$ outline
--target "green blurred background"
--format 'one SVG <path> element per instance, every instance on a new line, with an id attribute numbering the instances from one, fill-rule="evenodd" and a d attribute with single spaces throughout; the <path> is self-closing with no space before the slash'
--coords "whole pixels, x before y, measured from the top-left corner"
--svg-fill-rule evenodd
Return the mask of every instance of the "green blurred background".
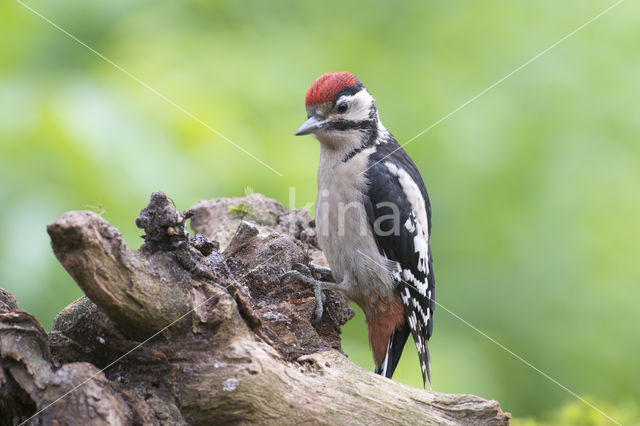
<path id="1" fill-rule="evenodd" d="M 184 210 L 200 199 L 243 195 L 247 187 L 289 204 L 289 188 L 295 188 L 297 208 L 314 200 L 319 146 L 312 137 L 293 137 L 293 132 L 305 118 L 304 96 L 310 83 L 324 71 L 352 70 L 376 97 L 382 120 L 402 144 L 613 3 L 609 1 L 360 2 L 168 1 L 28 1 L 29 5 L 280 172 L 280 177 L 15 1 L 0 3 L 0 284 L 16 295 L 22 308 L 34 313 L 47 329 L 59 310 L 82 294 L 51 253 L 45 226 L 67 210 L 93 208 L 121 230 L 132 248 L 142 243 L 133 221 L 153 190 L 163 190 Z M 579 394 L 586 396 L 622 423 L 638 422 L 640 391 L 640 285 L 640 115 L 639 3 L 626 1 L 407 146 L 428 185 L 433 207 L 433 238 L 438 302 Z M 504 409 L 529 422 L 605 424 L 609 421 L 439 307 L 432 344 L 433 390 L 444 392 L 471 393 L 500 401 Z M 344 349 L 359 366 L 373 368 L 361 313 L 344 330 Z M 415 349 L 408 346 L 395 378 L 413 386 L 422 386 Z"/>

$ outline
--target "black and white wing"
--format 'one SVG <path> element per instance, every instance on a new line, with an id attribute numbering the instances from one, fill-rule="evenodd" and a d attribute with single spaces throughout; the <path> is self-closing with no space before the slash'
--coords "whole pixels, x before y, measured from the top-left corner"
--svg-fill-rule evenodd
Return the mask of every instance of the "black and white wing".
<path id="1" fill-rule="evenodd" d="M 428 195 L 421 176 L 413 162 L 404 150 L 394 140 L 376 146 L 376 150 L 369 158 L 369 168 L 366 173 L 369 181 L 368 198 L 365 202 L 369 221 L 373 228 L 378 247 L 381 253 L 391 260 L 397 262 L 397 271 L 393 273 L 397 283 L 396 292 L 403 304 L 405 316 L 405 324 L 394 332 L 390 339 L 384 364 L 377 367 L 376 372 L 391 378 L 398 363 L 409 333 L 413 335 L 420 359 L 423 381 L 426 387 L 427 378 L 430 384 L 430 358 L 427 344 L 433 329 L 433 314 L 435 306 L 435 284 L 429 240 L 431 211 Z"/>

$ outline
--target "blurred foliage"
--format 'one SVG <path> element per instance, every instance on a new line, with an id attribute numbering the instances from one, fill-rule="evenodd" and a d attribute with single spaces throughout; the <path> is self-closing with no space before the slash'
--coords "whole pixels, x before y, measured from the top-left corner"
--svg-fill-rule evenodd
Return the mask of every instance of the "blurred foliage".
<path id="1" fill-rule="evenodd" d="M 569 403 L 547 415 L 541 420 L 536 420 L 532 418 L 523 419 L 517 418 L 513 420 L 512 426 L 550 426 L 554 425 L 575 426 L 607 426 L 613 423 L 611 420 L 581 402 L 577 400 Z M 604 412 L 613 419 L 618 422 L 625 425 L 637 425 L 640 418 L 640 411 L 637 403 L 629 400 L 625 402 L 614 404 L 608 403 L 602 400 L 595 400 L 592 398 L 588 398 Z"/>
<path id="2" fill-rule="evenodd" d="M 8 288 L 47 328 L 56 312 L 81 294 L 51 253 L 45 226 L 66 210 L 92 208 L 120 229 L 134 249 L 142 242 L 133 221 L 153 190 L 163 190 L 184 210 L 200 199 L 242 195 L 246 186 L 298 208 L 315 200 L 315 172 L 319 149 L 314 139 L 292 136 L 305 117 L 303 99 L 308 86 L 323 71 L 349 70 L 357 74 L 375 96 L 385 124 L 403 143 L 610 5 L 614 1 L 508 2 L 495 0 L 448 2 L 349 2 L 328 0 L 321 3 L 273 1 L 130 1 L 94 2 L 29 0 L 29 5 L 119 66 L 107 62 L 13 0 L 0 4 L 0 285 Z M 440 303 L 579 394 L 589 394 L 601 401 L 639 400 L 640 246 L 639 42 L 639 3 L 626 1 L 406 146 L 429 187 L 433 210 L 433 246 Z M 573 421 L 574 410 L 587 421 L 604 422 L 575 398 L 439 307 L 432 342 L 433 390 L 470 393 L 497 400 L 517 417 L 557 415 L 560 423 Z M 367 369 L 373 366 L 362 317 L 345 326 L 344 348 L 353 360 Z M 421 382 L 415 349 L 408 347 L 395 378 L 418 388 Z M 282 174 L 274 173 L 197 121 L 207 124 Z M 638 417 L 637 405 L 624 413 Z"/>

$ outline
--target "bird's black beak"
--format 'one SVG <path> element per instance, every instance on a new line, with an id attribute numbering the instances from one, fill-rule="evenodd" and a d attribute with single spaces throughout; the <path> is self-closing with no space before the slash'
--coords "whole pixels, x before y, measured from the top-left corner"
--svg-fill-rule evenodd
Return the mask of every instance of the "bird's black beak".
<path id="1" fill-rule="evenodd" d="M 311 133 L 322 128 L 324 124 L 324 119 L 319 115 L 313 115 L 299 127 L 294 134 L 297 135 L 306 135 Z"/>

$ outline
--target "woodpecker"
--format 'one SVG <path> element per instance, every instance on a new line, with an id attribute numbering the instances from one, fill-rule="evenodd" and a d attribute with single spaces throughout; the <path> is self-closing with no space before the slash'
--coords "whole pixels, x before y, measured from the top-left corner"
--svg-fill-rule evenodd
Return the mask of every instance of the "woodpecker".
<path id="1" fill-rule="evenodd" d="M 435 284 L 430 246 L 431 214 L 430 201 L 422 178 L 413 161 L 380 121 L 374 99 L 361 82 L 350 72 L 323 73 L 311 86 L 305 100 L 307 119 L 294 135 L 314 135 L 320 143 L 320 159 L 317 177 L 318 193 L 315 210 L 318 241 L 331 269 L 318 270 L 326 276 L 332 276 L 335 283 L 317 280 L 307 271 L 288 271 L 282 278 L 291 277 L 316 287 L 316 322 L 322 315 L 322 289 L 340 290 L 361 308 L 365 314 L 376 373 L 391 379 L 409 335 L 413 336 L 419 356 L 424 387 L 431 380 L 428 341 L 432 334 L 435 303 Z"/>

